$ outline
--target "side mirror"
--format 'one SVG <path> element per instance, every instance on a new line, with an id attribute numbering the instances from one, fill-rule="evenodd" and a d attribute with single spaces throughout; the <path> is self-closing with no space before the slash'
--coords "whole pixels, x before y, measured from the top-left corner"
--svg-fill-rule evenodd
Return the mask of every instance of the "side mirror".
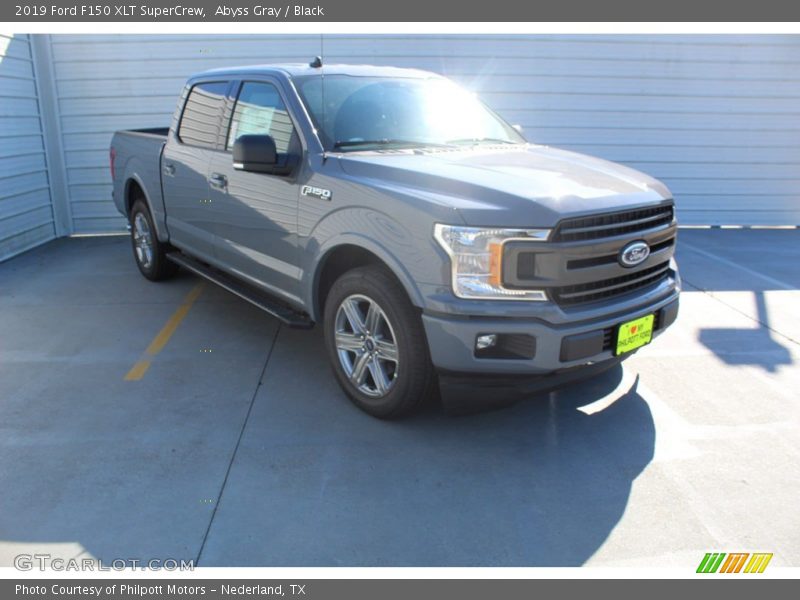
<path id="1" fill-rule="evenodd" d="M 240 170 L 264 173 L 275 173 L 278 162 L 278 156 L 275 141 L 270 135 L 247 134 L 237 138 L 233 147 L 233 165 L 235 169 Z"/>

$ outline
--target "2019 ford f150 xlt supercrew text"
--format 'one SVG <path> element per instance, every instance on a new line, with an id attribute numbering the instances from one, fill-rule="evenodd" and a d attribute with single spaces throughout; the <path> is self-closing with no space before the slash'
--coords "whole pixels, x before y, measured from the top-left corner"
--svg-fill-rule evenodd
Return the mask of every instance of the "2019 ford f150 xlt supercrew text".
<path id="1" fill-rule="evenodd" d="M 346 393 L 364 411 L 384 419 L 409 413 L 439 386 L 450 405 L 472 393 L 499 395 L 497 389 L 543 390 L 595 373 L 618 363 L 666 329 L 676 319 L 680 281 L 673 258 L 677 230 L 673 199 L 665 185 L 630 168 L 576 153 L 533 144 L 472 95 L 445 78 L 422 71 L 361 66 L 309 65 L 265 66 L 211 70 L 192 77 L 185 86 L 170 128 L 116 132 L 110 148 L 115 205 L 129 219 L 135 262 L 148 280 L 165 279 L 180 265 L 227 288 L 293 326 L 308 327 L 320 322 L 335 376 Z"/>

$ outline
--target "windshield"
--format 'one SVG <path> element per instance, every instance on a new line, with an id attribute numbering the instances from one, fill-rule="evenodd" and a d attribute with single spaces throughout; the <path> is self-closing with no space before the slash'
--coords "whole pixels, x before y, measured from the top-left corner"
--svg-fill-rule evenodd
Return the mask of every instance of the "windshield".
<path id="1" fill-rule="evenodd" d="M 426 79 L 367 77 L 343 75 L 301 77 L 297 79 L 297 88 L 318 132 L 325 150 L 358 151 L 390 146 L 399 147 L 468 145 L 486 143 L 526 143 L 522 136 L 468 92 L 448 80 L 435 78 Z"/>

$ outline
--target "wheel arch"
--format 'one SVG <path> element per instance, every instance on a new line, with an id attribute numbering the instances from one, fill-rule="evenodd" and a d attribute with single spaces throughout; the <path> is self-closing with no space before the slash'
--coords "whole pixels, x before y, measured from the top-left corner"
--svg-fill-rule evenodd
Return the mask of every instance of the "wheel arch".
<path id="1" fill-rule="evenodd" d="M 394 277 L 406 292 L 413 305 L 422 307 L 422 298 L 418 288 L 409 274 L 399 261 L 384 248 L 374 242 L 355 236 L 344 236 L 323 249 L 315 266 L 309 304 L 314 321 L 322 321 L 325 300 L 334 282 L 344 273 L 354 268 L 371 264 L 383 267 Z"/>
<path id="2" fill-rule="evenodd" d="M 156 232 L 159 241 L 164 242 L 168 242 L 169 238 L 161 215 L 155 211 L 152 199 L 151 199 L 146 186 L 137 172 L 131 172 L 125 179 L 123 186 L 123 207 L 125 211 L 125 216 L 130 223 L 130 214 L 135 201 L 140 198 L 144 201 L 152 217 Z"/>
<path id="3" fill-rule="evenodd" d="M 124 205 L 126 217 L 130 220 L 130 216 L 133 204 L 137 199 L 141 198 L 144 200 L 152 215 L 152 208 L 143 185 L 137 176 L 133 175 L 127 179 L 124 185 Z"/>

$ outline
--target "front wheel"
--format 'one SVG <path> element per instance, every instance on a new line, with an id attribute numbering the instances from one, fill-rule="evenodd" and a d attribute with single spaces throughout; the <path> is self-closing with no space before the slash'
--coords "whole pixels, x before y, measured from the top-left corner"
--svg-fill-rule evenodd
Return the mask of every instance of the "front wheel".
<path id="1" fill-rule="evenodd" d="M 325 341 L 335 376 L 343 390 L 358 407 L 375 417 L 387 419 L 404 416 L 416 410 L 430 396 L 436 378 L 429 356 L 427 341 L 419 314 L 398 282 L 382 268 L 375 266 L 355 268 L 341 276 L 332 286 L 325 303 L 324 325 Z"/>

